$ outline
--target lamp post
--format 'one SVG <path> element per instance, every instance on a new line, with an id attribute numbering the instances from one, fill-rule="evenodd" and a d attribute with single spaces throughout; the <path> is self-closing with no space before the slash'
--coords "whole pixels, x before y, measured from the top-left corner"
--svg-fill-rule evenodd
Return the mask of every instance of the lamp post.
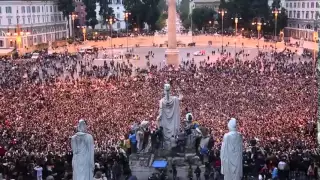
<path id="1" fill-rule="evenodd" d="M 243 19 L 240 17 L 235 17 L 230 19 L 234 19 L 235 27 L 235 36 L 237 36 L 238 28 L 238 23 L 240 19 Z"/>
<path id="2" fill-rule="evenodd" d="M 315 46 L 313 55 L 313 59 L 314 63 L 313 61 L 314 65 L 314 73 L 316 70 L 316 64 L 317 66 L 316 62 L 317 64 L 316 57 L 316 53 L 317 43 L 316 43 L 318 39 L 318 32 L 315 27 L 314 36 L 313 34 L 314 38 Z"/>
<path id="3" fill-rule="evenodd" d="M 84 42 L 86 41 L 86 26 L 77 26 L 77 27 L 82 29 L 82 31 Z"/>
<path id="4" fill-rule="evenodd" d="M 94 37 L 97 42 L 98 39 L 98 32 L 94 32 Z"/>
<path id="5" fill-rule="evenodd" d="M 129 12 L 125 12 L 125 18 L 126 24 L 127 38 L 127 52 L 129 52 L 128 47 L 128 43 L 129 39 L 128 34 L 128 24 L 129 26 L 128 21 L 129 14 L 130 15 L 132 14 Z"/>
<path id="6" fill-rule="evenodd" d="M 235 47 L 234 54 L 235 52 L 234 59 L 235 62 L 233 63 L 236 63 L 236 45 L 237 39 L 234 40 L 234 46 L 235 44 L 234 49 Z"/>
<path id="7" fill-rule="evenodd" d="M 113 17 L 109 17 L 111 18 L 107 19 L 109 23 L 110 27 L 110 45 L 111 49 L 112 61 L 113 59 L 113 53 L 112 38 L 112 28 L 113 30 L 112 25 L 114 21 Z"/>
<path id="8" fill-rule="evenodd" d="M 191 32 L 192 44 L 193 42 L 193 20 L 192 16 L 193 10 L 195 7 L 194 3 L 191 7 L 190 20 L 192 21 L 190 22 L 191 24 L 190 28 L 191 26 Z"/>
<path id="9" fill-rule="evenodd" d="M 265 25 L 267 23 L 262 23 L 260 18 L 259 17 L 257 21 L 252 23 L 252 25 L 256 25 L 257 26 L 258 38 L 257 37 L 258 41 L 258 54 L 259 52 L 259 46 L 260 32 L 262 28 L 262 25 Z"/>
<path id="10" fill-rule="evenodd" d="M 278 14 L 279 14 L 282 12 L 276 8 L 274 8 L 276 9 L 271 12 L 275 15 L 275 28 L 274 32 L 275 42 L 275 50 L 276 48 L 277 39 L 276 41 L 277 34 L 277 24 Z"/>
<path id="11" fill-rule="evenodd" d="M 223 25 L 224 21 L 224 15 L 228 12 L 226 10 L 222 9 L 223 10 L 219 10 L 218 13 L 221 14 L 222 20 L 222 53 L 223 51 L 223 39 L 224 31 L 223 27 L 224 23 Z"/>
<path id="12" fill-rule="evenodd" d="M 72 20 L 72 36 L 74 39 L 75 32 L 74 28 L 75 26 L 74 22 L 76 17 L 77 17 L 77 15 L 73 13 L 72 14 L 71 16 Z"/>

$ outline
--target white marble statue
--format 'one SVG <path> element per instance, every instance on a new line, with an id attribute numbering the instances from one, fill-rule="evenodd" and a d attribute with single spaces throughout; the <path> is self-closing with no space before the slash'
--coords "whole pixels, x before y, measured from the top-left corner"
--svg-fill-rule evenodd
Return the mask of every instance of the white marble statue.
<path id="1" fill-rule="evenodd" d="M 170 96 L 170 85 L 165 83 L 164 87 L 164 91 L 165 97 L 164 97 L 160 100 L 159 115 L 157 119 L 158 121 L 158 125 L 162 127 L 163 127 L 163 134 L 164 140 L 163 145 L 165 149 L 170 150 L 175 145 L 171 142 L 175 141 L 176 136 L 179 134 L 180 128 L 180 107 L 179 103 L 182 98 L 182 96 L 177 97 L 175 96 Z"/>
<path id="2" fill-rule="evenodd" d="M 240 180 L 243 176 L 243 142 L 242 135 L 238 132 L 236 130 L 236 119 L 232 118 L 231 119 L 228 124 L 228 126 L 229 132 L 224 135 L 221 150 L 221 172 L 224 176 L 224 180 Z"/>
<path id="3" fill-rule="evenodd" d="M 86 133 L 87 129 L 87 126 L 85 121 L 81 119 L 79 122 L 78 127 L 78 131 L 71 139 L 71 145 L 73 153 L 72 163 L 73 171 L 73 180 L 93 180 L 94 174 L 94 166 L 95 168 L 94 159 L 94 143 L 92 135 Z"/>

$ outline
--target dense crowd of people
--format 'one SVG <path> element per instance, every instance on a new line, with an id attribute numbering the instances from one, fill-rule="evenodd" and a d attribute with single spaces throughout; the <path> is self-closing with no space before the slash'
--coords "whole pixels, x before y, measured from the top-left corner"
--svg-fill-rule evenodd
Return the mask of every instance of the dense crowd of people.
<path id="1" fill-rule="evenodd" d="M 259 159 L 259 167 L 253 168 L 245 168 L 245 175 L 257 175 L 266 165 L 269 170 L 277 166 L 278 161 L 285 162 L 290 166 L 290 170 L 307 173 L 309 167 L 318 161 L 315 136 L 317 101 L 317 87 L 312 62 L 292 62 L 294 53 L 287 51 L 275 54 L 261 53 L 252 61 L 234 61 L 227 56 L 223 56 L 213 63 L 205 60 L 197 64 L 191 59 L 183 62 L 179 71 L 173 71 L 168 67 L 160 68 L 156 65 L 150 65 L 148 74 L 132 76 L 134 71 L 130 63 L 107 62 L 101 67 L 93 65 L 94 55 L 74 56 L 59 54 L 53 57 L 41 57 L 39 61 L 15 62 L 1 61 L 0 69 L 0 108 L 1 132 L 0 146 L 0 171 L 5 179 L 32 179 L 41 173 L 41 177 L 53 176 L 57 179 L 72 179 L 70 138 L 76 131 L 75 127 L 79 119 L 85 119 L 90 133 L 94 136 L 97 163 L 96 167 L 97 175 L 103 173 L 106 177 L 116 179 L 124 172 L 129 174 L 127 157 L 119 149 L 119 139 L 123 140 L 127 139 L 130 126 L 146 119 L 154 124 L 158 113 L 159 100 L 163 97 L 163 84 L 168 81 L 172 87 L 172 94 L 182 94 L 181 111 L 182 119 L 187 110 L 192 112 L 195 120 L 209 129 L 214 140 L 211 162 L 218 168 L 219 154 L 223 134 L 227 132 L 227 120 L 232 117 L 237 118 L 239 130 L 244 138 L 244 146 L 246 150 L 244 161 L 246 167 L 258 162 L 252 159 Z M 251 147 L 253 139 L 256 143 L 256 149 Z"/>

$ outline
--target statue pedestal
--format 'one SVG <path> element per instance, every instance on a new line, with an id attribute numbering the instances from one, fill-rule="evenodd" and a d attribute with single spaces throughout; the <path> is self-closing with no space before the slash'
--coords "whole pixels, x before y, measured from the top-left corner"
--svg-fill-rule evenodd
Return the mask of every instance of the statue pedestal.
<path id="1" fill-rule="evenodd" d="M 180 64 L 179 59 L 179 53 L 178 49 L 167 49 L 165 52 L 165 53 L 167 57 L 166 56 L 166 61 L 167 65 L 173 65 L 175 69 L 178 69 Z"/>

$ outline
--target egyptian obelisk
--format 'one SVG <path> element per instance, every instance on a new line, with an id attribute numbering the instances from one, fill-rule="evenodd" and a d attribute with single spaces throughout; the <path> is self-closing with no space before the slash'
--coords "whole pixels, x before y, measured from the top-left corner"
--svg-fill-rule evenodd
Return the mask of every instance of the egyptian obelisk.
<path id="1" fill-rule="evenodd" d="M 176 0 L 168 0 L 168 49 L 166 50 L 167 60 L 166 58 L 167 65 L 174 65 L 175 69 L 178 69 L 180 64 L 179 61 L 179 52 L 177 48 L 176 29 L 176 14 L 177 16 L 176 7 Z"/>

